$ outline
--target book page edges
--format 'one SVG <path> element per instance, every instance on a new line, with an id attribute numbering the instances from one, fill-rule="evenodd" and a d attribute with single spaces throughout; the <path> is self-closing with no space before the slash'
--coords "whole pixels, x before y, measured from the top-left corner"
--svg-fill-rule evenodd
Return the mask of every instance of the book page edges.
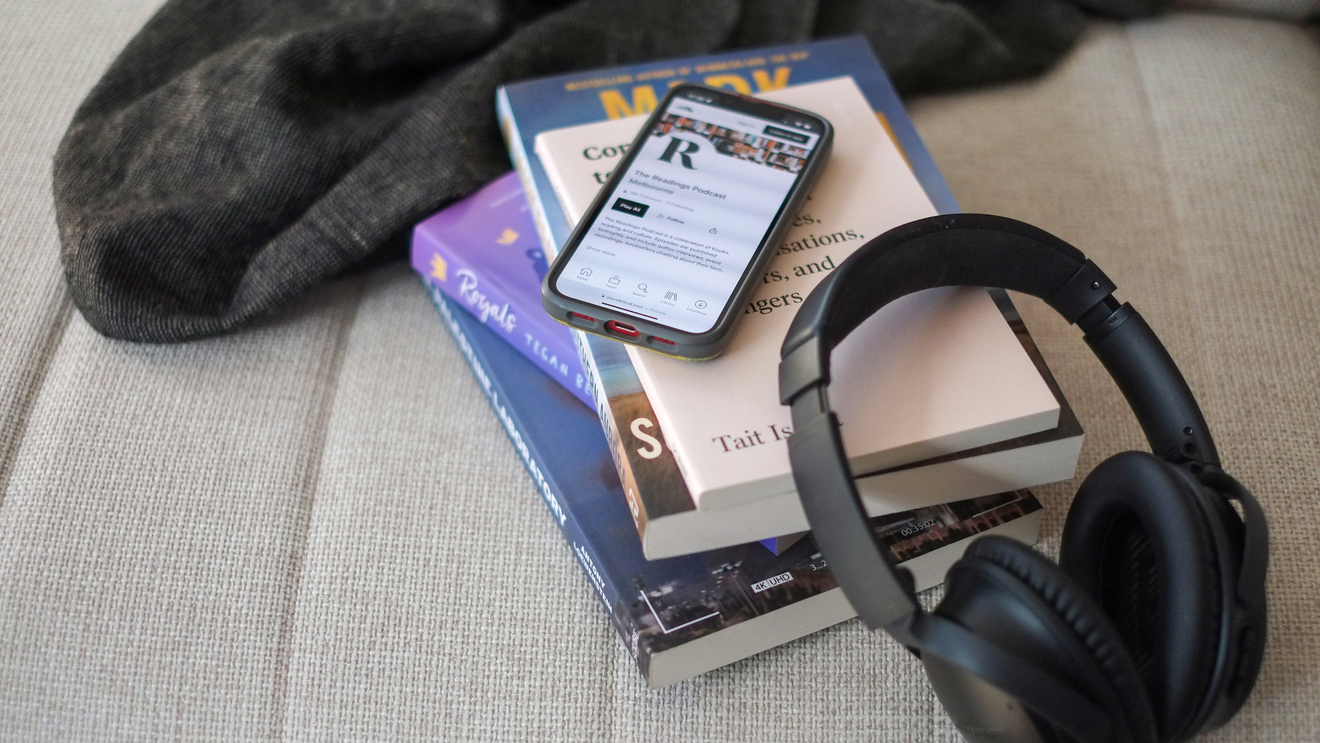
<path id="1" fill-rule="evenodd" d="M 857 487 L 869 517 L 874 517 L 1068 479 L 1074 475 L 1084 436 L 1079 430 L 1073 435 L 965 458 L 955 458 L 920 467 L 902 468 L 856 480 Z M 729 546 L 810 528 L 795 490 L 772 497 L 719 510 L 693 510 L 649 521 L 643 540 L 643 552 L 648 561 Z"/>
<path id="2" fill-rule="evenodd" d="M 743 659 L 855 617 L 856 613 L 839 587 L 652 656 L 647 684 L 652 689 L 662 688 Z M 948 569 L 963 553 L 972 540 L 987 534 L 1004 535 L 1032 545 L 1038 541 L 1043 509 L 1039 509 L 1019 518 L 902 563 L 913 575 L 918 592 L 939 585 Z"/>

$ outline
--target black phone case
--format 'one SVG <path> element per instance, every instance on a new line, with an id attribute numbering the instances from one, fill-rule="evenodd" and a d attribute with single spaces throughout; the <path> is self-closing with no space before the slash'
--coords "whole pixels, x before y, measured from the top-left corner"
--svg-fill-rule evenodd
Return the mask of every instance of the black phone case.
<path id="1" fill-rule="evenodd" d="M 731 340 L 733 328 L 742 315 L 742 309 L 756 289 L 776 252 L 774 248 L 782 242 L 793 221 L 828 160 L 832 151 L 833 129 L 829 122 L 817 114 L 776 103 L 770 105 L 811 116 L 825 124 L 816 149 L 798 182 L 790 193 L 776 221 L 757 251 L 715 325 L 705 333 L 689 333 L 562 295 L 553 288 L 569 257 L 597 218 L 620 180 L 628 173 L 644 141 L 671 101 L 680 91 L 694 89 L 717 92 L 722 97 L 746 98 L 763 105 L 769 102 L 699 85 L 677 85 L 660 101 L 623 158 L 605 183 L 555 259 L 542 284 L 542 305 L 555 320 L 574 328 L 671 356 L 692 360 L 710 359 L 720 354 Z M 605 330 L 610 321 L 625 323 L 639 331 L 638 337 L 632 338 Z"/>

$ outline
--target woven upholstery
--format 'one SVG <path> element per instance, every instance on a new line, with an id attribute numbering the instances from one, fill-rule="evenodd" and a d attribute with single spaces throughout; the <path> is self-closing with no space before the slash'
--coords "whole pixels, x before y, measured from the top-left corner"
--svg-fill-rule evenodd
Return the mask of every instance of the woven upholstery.
<path id="1" fill-rule="evenodd" d="M 1320 3 L 1315 0 L 1173 0 L 1174 7 L 1189 9 L 1204 9 L 1257 15 L 1295 21 L 1300 21 L 1320 17 Z"/>
<path id="2" fill-rule="evenodd" d="M 141 346 L 105 340 L 72 311 L 59 273 L 50 191 L 50 157 L 74 108 L 116 52 L 154 10 L 151 0 L 19 1 L 0 8 L 0 400 L 0 741 L 129 739 L 765 741 L 958 740 L 910 656 L 851 622 L 661 692 L 647 692 L 418 283 L 402 265 L 340 281 L 236 336 L 176 346 Z M 1126 26 L 1098 23 L 1064 64 L 1039 81 L 913 101 L 913 118 L 965 209 L 1011 215 L 1055 232 L 1093 256 L 1164 338 L 1197 393 L 1231 470 L 1254 489 L 1273 519 L 1271 643 L 1257 691 L 1238 718 L 1203 741 L 1312 741 L 1320 727 L 1320 626 L 1314 611 L 1320 583 L 1319 427 L 1320 290 L 1320 50 L 1313 28 L 1241 16 L 1192 13 Z M 1079 471 L 1142 439 L 1120 396 L 1078 338 L 1042 306 L 1022 301 L 1023 312 L 1089 432 Z M 1045 551 L 1054 554 L 1073 481 L 1042 488 Z"/>

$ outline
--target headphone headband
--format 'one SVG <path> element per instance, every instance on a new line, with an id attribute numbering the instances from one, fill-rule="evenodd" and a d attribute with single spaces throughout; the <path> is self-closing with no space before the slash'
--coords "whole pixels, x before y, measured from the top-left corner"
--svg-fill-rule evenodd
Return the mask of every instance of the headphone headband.
<path id="1" fill-rule="evenodd" d="M 1220 465 L 1215 446 L 1191 391 L 1163 345 L 1132 306 L 1114 300 L 1115 284 L 1076 248 L 1042 230 L 1015 220 L 989 215 L 961 214 L 932 217 L 908 223 L 874 238 L 851 255 L 811 292 L 797 313 L 782 348 L 779 374 L 781 403 L 791 405 L 795 432 L 789 440 L 789 453 L 801 499 L 821 548 L 843 587 L 868 588 L 846 592 L 851 603 L 872 630 L 887 626 L 918 609 L 910 586 L 892 566 L 876 542 L 851 477 L 836 418 L 828 403 L 831 352 L 851 331 L 890 301 L 923 289 L 959 285 L 1003 287 L 1039 297 L 1085 333 L 1085 339 L 1124 393 L 1156 455 L 1197 472 Z"/>
<path id="2" fill-rule="evenodd" d="M 795 316 L 782 349 L 784 358 L 814 335 L 826 341 L 825 354 L 875 311 L 897 298 L 922 289 L 959 285 L 992 286 L 1015 290 L 1049 300 L 1088 263 L 1080 251 L 1041 229 L 1018 221 L 990 215 L 958 214 L 932 217 L 902 225 L 871 240 L 831 273 L 811 294 Z M 1105 291 L 1095 292 L 1093 305 L 1113 291 L 1114 285 L 1096 271 Z M 1065 315 L 1071 323 L 1082 315 L 1070 305 Z"/>

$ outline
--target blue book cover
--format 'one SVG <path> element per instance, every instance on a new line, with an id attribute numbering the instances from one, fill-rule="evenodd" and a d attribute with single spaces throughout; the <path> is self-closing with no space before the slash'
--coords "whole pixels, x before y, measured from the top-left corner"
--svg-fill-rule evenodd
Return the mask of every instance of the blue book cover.
<path id="1" fill-rule="evenodd" d="M 588 393 L 583 369 L 570 330 L 552 319 L 540 306 L 540 283 L 548 267 L 518 176 L 512 171 L 465 198 L 414 226 L 410 256 L 413 268 L 470 313 L 476 315 L 506 341 L 590 407 L 595 405 Z"/>
<path id="2" fill-rule="evenodd" d="M 496 99 L 497 112 L 511 157 L 528 191 L 543 241 L 557 249 L 567 238 L 572 228 L 557 205 L 548 176 L 533 152 L 536 134 L 569 126 L 650 113 L 671 85 L 692 81 L 749 95 L 842 76 L 851 76 L 902 153 L 937 211 L 945 214 L 959 211 L 957 203 L 907 114 L 902 102 L 865 39 L 858 36 L 603 69 L 518 82 L 499 87 Z"/>
<path id="3" fill-rule="evenodd" d="M 651 562 L 644 558 L 607 442 L 595 415 L 483 323 L 430 283 L 424 282 L 437 308 L 529 472 L 539 494 L 648 685 L 656 689 L 702 673 L 855 616 L 808 534 L 778 556 L 755 543 Z M 990 496 L 872 519 L 875 530 L 897 561 L 912 571 L 920 590 L 937 584 L 973 536 L 994 531 L 1034 543 L 1039 529 L 1041 505 L 1026 491 Z"/>

